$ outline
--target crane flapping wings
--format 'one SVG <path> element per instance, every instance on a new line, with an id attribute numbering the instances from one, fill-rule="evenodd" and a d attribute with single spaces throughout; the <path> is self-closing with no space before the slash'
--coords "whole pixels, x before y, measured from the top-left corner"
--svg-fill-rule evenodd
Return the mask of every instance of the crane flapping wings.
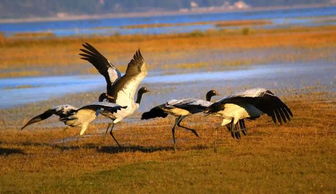
<path id="1" fill-rule="evenodd" d="M 84 43 L 83 45 L 84 49 L 79 50 L 83 52 L 79 54 L 82 57 L 80 58 L 89 62 L 97 69 L 99 73 L 103 75 L 106 81 L 107 85 L 107 91 L 111 90 L 111 87 L 113 83 L 114 82 L 121 77 L 121 74 L 119 70 L 111 63 L 96 49 L 91 45 L 88 43 Z"/>

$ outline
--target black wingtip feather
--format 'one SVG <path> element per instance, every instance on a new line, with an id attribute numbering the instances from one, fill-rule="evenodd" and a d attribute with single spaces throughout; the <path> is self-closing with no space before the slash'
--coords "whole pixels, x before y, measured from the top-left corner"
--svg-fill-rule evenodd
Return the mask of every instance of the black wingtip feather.
<path id="1" fill-rule="evenodd" d="M 138 61 L 139 60 L 143 61 L 143 59 L 140 49 L 138 49 L 134 55 L 133 58 L 133 60 Z"/>
<path id="2" fill-rule="evenodd" d="M 142 114 L 141 120 L 145 120 L 153 118 L 160 117 L 164 118 L 167 117 L 168 114 L 164 112 L 161 108 L 157 107 L 152 108 L 150 111 L 149 111 Z"/>
<path id="3" fill-rule="evenodd" d="M 283 107 L 282 109 L 281 107 L 282 112 L 283 112 L 287 119 L 288 122 L 289 120 L 290 122 L 291 118 L 287 110 Z"/>
<path id="4" fill-rule="evenodd" d="M 286 117 L 281 108 L 279 108 L 278 111 L 280 115 L 283 122 L 286 123 L 287 121 Z"/>
<path id="5" fill-rule="evenodd" d="M 27 122 L 21 129 L 22 130 L 28 126 L 34 123 L 35 123 L 39 122 L 48 118 L 57 112 L 55 112 L 55 109 L 54 109 L 50 109 L 41 114 L 34 117 Z"/>
<path id="6" fill-rule="evenodd" d="M 275 115 L 277 119 L 277 120 L 280 124 L 281 125 L 282 124 L 282 120 L 279 112 L 278 109 L 275 109 L 275 111 L 274 109 Z"/>
<path id="7" fill-rule="evenodd" d="M 275 111 L 274 110 L 271 114 L 270 112 L 270 115 L 272 119 L 273 122 L 276 123 Z"/>

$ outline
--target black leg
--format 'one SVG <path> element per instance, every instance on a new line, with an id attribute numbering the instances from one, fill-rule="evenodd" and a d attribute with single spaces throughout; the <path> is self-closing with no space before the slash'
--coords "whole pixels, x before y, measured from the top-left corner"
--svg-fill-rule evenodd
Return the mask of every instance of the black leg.
<path id="1" fill-rule="evenodd" d="M 247 130 L 245 125 L 245 121 L 242 119 L 240 120 L 239 121 L 239 125 L 243 134 L 246 135 L 247 135 Z"/>
<path id="2" fill-rule="evenodd" d="M 231 127 L 231 123 L 229 124 L 227 124 L 226 127 L 229 132 L 233 131 L 232 130 Z"/>
<path id="3" fill-rule="evenodd" d="M 240 139 L 240 133 L 238 127 L 237 123 L 238 124 L 237 122 L 235 125 L 233 119 L 232 122 L 230 124 L 231 131 L 231 135 L 233 138 Z"/>
<path id="4" fill-rule="evenodd" d="M 234 132 L 235 128 L 233 123 L 233 119 L 230 124 L 230 128 L 229 126 L 232 138 L 235 138 L 235 136 Z"/>
<path id="5" fill-rule="evenodd" d="M 113 123 L 108 123 L 108 125 L 106 129 L 106 131 L 104 135 L 104 137 L 102 141 L 102 146 L 106 141 L 107 134 L 110 129 L 110 127 L 111 127 Z"/>
<path id="6" fill-rule="evenodd" d="M 112 125 L 110 127 L 110 134 L 119 147 L 121 147 L 121 146 L 114 136 L 113 133 L 113 129 L 115 124 L 113 122 Z"/>
<path id="7" fill-rule="evenodd" d="M 199 136 L 196 130 L 183 126 L 180 124 L 181 122 L 185 117 L 186 116 L 180 116 L 178 121 L 177 126 L 178 126 L 185 129 L 190 131 L 196 135 L 198 138 Z"/>
<path id="8" fill-rule="evenodd" d="M 240 137 L 240 131 L 239 126 L 240 128 L 239 123 L 236 123 L 235 126 L 235 131 L 234 129 L 235 133 L 234 131 L 236 139 L 240 139 L 241 135 Z"/>
<path id="9" fill-rule="evenodd" d="M 226 125 L 225 125 L 228 131 L 232 133 L 232 131 L 235 129 L 232 128 L 233 118 L 230 123 Z"/>
<path id="10" fill-rule="evenodd" d="M 111 123 L 109 123 L 105 133 L 105 138 L 107 134 L 110 129 L 110 128 L 113 124 L 113 122 Z"/>

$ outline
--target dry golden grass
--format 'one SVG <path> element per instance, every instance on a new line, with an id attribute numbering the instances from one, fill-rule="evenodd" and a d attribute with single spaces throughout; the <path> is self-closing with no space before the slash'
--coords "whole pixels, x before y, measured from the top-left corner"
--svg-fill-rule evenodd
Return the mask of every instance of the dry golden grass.
<path id="1" fill-rule="evenodd" d="M 218 27 L 222 27 L 237 26 L 245 26 L 262 25 L 270 24 L 273 22 L 266 20 L 243 20 L 239 21 L 226 21 L 216 22 L 216 26 Z"/>
<path id="2" fill-rule="evenodd" d="M 141 48 L 145 56 L 158 56 L 164 54 L 174 58 L 176 54 L 190 52 L 197 52 L 201 54 L 205 51 L 239 52 L 243 49 L 252 51 L 258 49 L 297 49 L 301 51 L 276 56 L 276 60 L 285 60 L 292 61 L 330 58 L 333 54 L 326 52 L 318 52 L 322 49 L 336 48 L 336 27 L 332 26 L 328 27 L 301 27 L 290 29 L 250 29 L 246 35 L 245 29 L 239 29 L 189 33 L 185 34 L 155 35 L 133 35 L 101 37 L 74 37 L 42 39 L 25 39 L 7 38 L 0 42 L 1 61 L 0 70 L 14 69 L 18 71 L 33 67 L 41 68 L 44 67 L 70 67 L 68 68 L 57 68 L 62 70 L 71 69 L 72 66 L 85 63 L 78 55 L 82 42 L 89 42 L 93 44 L 105 54 L 112 62 L 123 61 L 126 65 L 125 59 L 129 59 L 137 48 Z M 149 64 L 151 69 L 160 67 L 164 62 L 160 61 L 161 64 Z M 274 60 L 274 56 L 269 56 L 260 60 L 269 61 Z M 241 64 L 241 59 L 237 61 L 228 62 L 227 65 L 234 64 Z M 10 77 L 11 75 L 2 74 L 1 77 Z M 46 73 L 41 70 L 41 74 Z"/>
<path id="3" fill-rule="evenodd" d="M 218 27 L 240 26 L 246 26 L 263 25 L 270 24 L 273 22 L 266 20 L 235 20 L 231 21 L 218 21 L 198 22 L 185 23 L 169 24 L 165 23 L 155 24 L 147 24 L 131 25 L 123 26 L 122 28 L 130 29 L 137 28 L 149 28 L 162 27 L 181 26 L 197 25 L 212 24 L 216 25 Z"/>
<path id="4" fill-rule="evenodd" d="M 55 35 L 51 32 L 26 32 L 22 33 L 17 33 L 12 36 L 15 38 L 46 38 L 55 37 Z"/>
<path id="5" fill-rule="evenodd" d="M 335 94 L 317 93 L 311 93 L 307 95 L 289 96 L 283 99 L 291 108 L 295 116 L 291 122 L 282 126 L 274 125 L 270 118 L 264 117 L 256 121 L 247 122 L 248 134 L 238 141 L 233 140 L 225 129 L 219 127 L 219 118 L 196 116 L 190 117 L 185 120 L 185 125 L 196 128 L 200 134 L 201 138 L 197 138 L 192 134 L 181 129 L 177 129 L 177 140 L 178 150 L 175 154 L 172 149 L 171 134 L 170 130 L 173 119 L 159 119 L 147 122 L 127 124 L 123 123 L 118 126 L 120 130 L 115 131 L 115 135 L 125 147 L 117 148 L 109 136 L 105 142 L 100 135 L 88 136 L 77 142 L 70 142 L 63 144 L 54 142 L 63 138 L 63 134 L 61 128 L 33 130 L 33 126 L 29 129 L 22 131 L 0 129 L 0 192 L 49 193 L 63 192 L 70 193 L 90 193 L 94 192 L 105 193 L 181 193 L 190 192 L 203 193 L 208 192 L 237 193 L 336 193 L 336 129 L 334 122 L 336 104 L 335 99 Z M 218 150 L 216 154 L 213 150 L 214 132 L 217 127 L 219 130 L 217 141 Z M 98 134 L 97 129 L 106 125 L 92 125 L 87 133 Z M 74 136 L 78 133 L 78 129 L 66 130 L 66 136 Z"/>

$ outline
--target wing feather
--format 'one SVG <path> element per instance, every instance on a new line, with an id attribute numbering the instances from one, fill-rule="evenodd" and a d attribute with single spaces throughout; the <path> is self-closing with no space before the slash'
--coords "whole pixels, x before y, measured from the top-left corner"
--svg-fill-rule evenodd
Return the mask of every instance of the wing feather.
<path id="1" fill-rule="evenodd" d="M 39 122 L 48 118 L 54 114 L 56 114 L 56 110 L 54 109 L 48 109 L 48 110 L 41 114 L 34 117 L 27 122 L 21 129 L 22 130 L 27 127 L 27 126 L 32 124 L 35 123 Z"/>
<path id="2" fill-rule="evenodd" d="M 80 52 L 81 59 L 85 60 L 89 62 L 97 69 L 99 73 L 103 75 L 106 81 L 107 85 L 107 90 L 109 90 L 113 82 L 114 82 L 119 78 L 121 77 L 121 74 L 119 70 L 112 64 L 96 49 L 91 45 L 88 43 L 84 43 L 83 45 L 84 49 L 80 49 L 81 53 Z"/>
<path id="3" fill-rule="evenodd" d="M 271 91 L 261 88 L 256 88 L 258 89 L 253 89 L 231 96 L 224 98 L 215 103 L 209 110 L 211 112 L 215 111 L 216 107 L 214 106 L 218 106 L 228 103 L 233 103 L 239 105 L 250 104 L 254 106 L 261 111 L 265 113 L 272 118 L 274 123 L 279 122 L 280 124 L 285 123 L 289 121 L 293 115 L 291 111 L 286 104 L 281 101 L 281 99 L 274 95 Z"/>
<path id="4" fill-rule="evenodd" d="M 117 112 L 117 111 L 128 107 L 126 106 L 121 106 L 114 103 L 102 102 L 97 102 L 97 103 L 86 105 L 80 108 L 79 110 L 87 109 L 94 110 L 94 111 L 101 110 L 102 112 L 107 111 L 112 113 Z"/>
<path id="5" fill-rule="evenodd" d="M 114 101 L 111 101 L 120 105 L 125 105 L 129 106 L 131 104 L 129 103 L 134 103 L 134 97 L 137 89 L 142 80 L 144 79 L 147 74 L 147 68 L 143 58 L 141 54 L 140 50 L 137 50 L 133 57 L 133 58 L 129 63 L 125 74 L 113 84 L 112 88 L 108 92 L 109 95 L 113 97 Z"/>
<path id="6" fill-rule="evenodd" d="M 148 111 L 143 113 L 141 117 L 141 120 L 145 120 L 155 118 L 160 117 L 164 118 L 168 116 L 168 113 L 164 112 L 161 107 L 165 105 L 163 104 L 155 107 L 154 107 Z"/>
<path id="7" fill-rule="evenodd" d="M 204 110 L 212 104 L 211 102 L 204 100 L 200 99 L 189 98 L 185 99 L 177 100 L 172 100 L 166 103 L 165 106 L 167 108 L 177 108 L 184 109 L 188 111 L 193 114 L 204 111 Z"/>

